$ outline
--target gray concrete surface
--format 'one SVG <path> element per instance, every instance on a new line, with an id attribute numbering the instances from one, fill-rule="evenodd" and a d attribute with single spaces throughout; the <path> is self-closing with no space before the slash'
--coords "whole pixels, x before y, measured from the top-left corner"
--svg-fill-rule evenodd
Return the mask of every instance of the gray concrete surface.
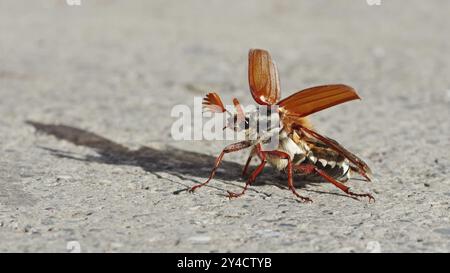
<path id="1" fill-rule="evenodd" d="M 81 0 L 81 6 L 69 6 L 63 1 L 0 0 L 0 252 L 66 252 L 68 241 L 78 241 L 83 252 L 210 252 L 224 251 L 327 252 L 448 252 L 450 248 L 450 122 L 450 32 L 449 1 L 382 1 L 381 6 L 368 6 L 365 0 L 339 1 L 97 1 Z M 253 47 L 269 49 L 278 63 L 284 96 L 311 85 L 340 82 L 353 85 L 364 99 L 321 112 L 313 117 L 316 127 L 323 133 L 334 138 L 368 161 L 377 177 L 373 183 L 350 181 L 354 190 L 373 192 L 377 200 L 375 204 L 348 198 L 330 184 L 297 181 L 297 188 L 315 201 L 311 204 L 299 204 L 286 188 L 285 177 L 268 168 L 244 198 L 230 201 L 224 196 L 227 190 L 238 190 L 244 185 L 239 175 L 247 153 L 231 154 L 211 186 L 190 194 L 182 190 L 204 180 L 224 143 L 219 141 L 197 141 L 177 142 L 170 140 L 171 109 L 174 104 L 193 104 L 193 97 L 214 89 L 228 102 L 235 96 L 245 103 L 252 102 L 247 83 L 247 50 Z"/>

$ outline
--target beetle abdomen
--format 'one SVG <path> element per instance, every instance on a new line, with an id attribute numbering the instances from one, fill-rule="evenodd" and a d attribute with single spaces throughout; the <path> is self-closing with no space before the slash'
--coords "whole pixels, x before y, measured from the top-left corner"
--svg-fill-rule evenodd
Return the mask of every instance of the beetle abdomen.
<path id="1" fill-rule="evenodd" d="M 347 181 L 350 177 L 350 168 L 348 160 L 346 159 L 335 151 L 326 147 L 321 147 L 313 145 L 309 145 L 310 150 L 307 155 L 307 159 L 303 163 L 312 164 L 324 171 L 329 175 L 334 178 L 342 182 Z M 324 180 L 319 175 L 313 174 L 305 175 L 305 179 L 312 180 Z"/>

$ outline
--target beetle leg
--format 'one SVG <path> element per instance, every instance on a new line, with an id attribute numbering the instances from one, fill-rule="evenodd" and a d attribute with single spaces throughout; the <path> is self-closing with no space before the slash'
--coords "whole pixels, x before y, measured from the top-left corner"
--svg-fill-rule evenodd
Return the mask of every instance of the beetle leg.
<path id="1" fill-rule="evenodd" d="M 295 165 L 295 169 L 305 174 L 310 174 L 315 172 L 317 173 L 328 181 L 347 194 L 351 196 L 358 197 L 367 197 L 369 198 L 369 202 L 371 201 L 375 201 L 374 197 L 370 194 L 365 193 L 363 194 L 355 193 L 349 190 L 351 189 L 330 176 L 324 171 L 311 164 L 301 164 L 296 166 Z"/>
<path id="2" fill-rule="evenodd" d="M 246 183 L 241 193 L 235 193 L 230 191 L 226 191 L 228 192 L 228 196 L 231 200 L 231 198 L 236 198 L 243 195 L 249 186 L 255 181 L 257 176 L 261 173 L 266 163 L 265 155 L 264 154 L 261 150 L 261 146 L 259 143 L 254 149 L 251 153 L 255 152 L 261 160 L 261 162 L 259 166 L 254 170 L 249 178 Z M 253 155 L 252 153 L 251 156 L 248 161 L 250 161 L 250 160 Z M 246 166 L 244 170 L 246 171 L 247 165 Z"/>
<path id="3" fill-rule="evenodd" d="M 372 201 L 376 202 L 375 201 L 374 197 L 370 194 L 366 193 L 361 194 L 350 191 L 350 188 L 339 182 L 330 176 L 325 172 L 316 167 L 315 166 L 315 171 L 329 182 L 331 183 L 344 192 L 351 196 L 360 197 L 367 197 L 369 198 L 369 202 Z"/>
<path id="4" fill-rule="evenodd" d="M 250 153 L 245 165 L 242 172 L 242 176 L 245 177 L 247 175 L 247 171 L 252 159 L 254 155 L 254 149 L 252 149 L 251 153 Z"/>
<path id="5" fill-rule="evenodd" d="M 254 148 L 253 148 L 248 158 L 244 168 L 242 174 L 243 177 L 247 176 L 247 174 L 248 168 L 251 162 L 252 158 L 256 155 L 258 156 L 261 161 L 263 161 L 263 160 L 260 153 L 258 152 L 261 152 L 257 150 L 257 147 L 256 147 Z"/>
<path id="6" fill-rule="evenodd" d="M 268 151 L 263 153 L 280 157 L 282 159 L 287 159 L 288 161 L 287 168 L 288 182 L 288 186 L 295 196 L 299 198 L 304 202 L 312 202 L 312 201 L 309 197 L 305 197 L 298 194 L 293 184 L 293 173 L 292 162 L 290 156 L 286 153 L 281 151 L 276 150 L 272 151 Z"/>
<path id="7" fill-rule="evenodd" d="M 215 173 L 219 166 L 225 154 L 241 150 L 249 147 L 253 144 L 252 143 L 251 141 L 244 141 L 232 144 L 231 144 L 224 148 L 220 155 L 217 158 L 215 162 L 214 168 L 213 168 L 209 177 L 205 182 L 195 186 L 189 189 L 189 192 L 194 192 L 196 189 L 201 187 L 209 183 L 210 180 L 214 177 Z"/>
<path id="8" fill-rule="evenodd" d="M 248 186 L 255 181 L 256 177 L 260 174 L 264 167 L 266 163 L 266 155 L 277 156 L 283 159 L 288 159 L 287 169 L 288 179 L 288 184 L 289 188 L 293 193 L 296 197 L 300 198 L 304 202 L 313 202 L 310 198 L 302 196 L 297 193 L 293 184 L 293 172 L 292 163 L 290 157 L 287 153 L 280 151 L 276 150 L 270 151 L 261 151 L 260 145 L 256 146 L 258 156 L 261 158 L 262 162 L 255 170 L 250 177 L 244 188 L 242 192 L 238 194 L 228 191 L 229 198 L 238 197 L 244 194 Z"/>

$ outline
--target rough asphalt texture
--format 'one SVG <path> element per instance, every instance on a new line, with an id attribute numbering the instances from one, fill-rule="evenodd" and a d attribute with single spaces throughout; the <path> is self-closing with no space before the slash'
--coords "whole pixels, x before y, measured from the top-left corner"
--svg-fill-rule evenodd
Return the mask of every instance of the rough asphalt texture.
<path id="1" fill-rule="evenodd" d="M 69 6 L 63 1 L 3 1 L 0 5 L 0 252 L 66 252 L 68 241 L 78 241 L 83 252 L 218 252 L 312 252 L 401 252 L 450 252 L 450 38 L 450 1 L 382 1 L 381 6 L 370 6 L 364 1 L 238 1 L 81 1 L 81 6 Z M 225 196 L 227 190 L 239 191 L 245 183 L 239 177 L 247 152 L 225 156 L 226 162 L 210 185 L 191 195 L 183 190 L 205 180 L 225 141 L 172 141 L 170 135 L 172 106 L 178 104 L 193 105 L 193 98 L 213 89 L 220 92 L 227 103 L 235 96 L 245 103 L 252 103 L 247 81 L 247 50 L 254 47 L 269 49 L 279 66 L 283 97 L 311 85 L 342 82 L 354 86 L 363 98 L 314 115 L 313 120 L 319 131 L 337 140 L 367 161 L 375 173 L 375 182 L 349 181 L 354 190 L 372 192 L 377 200 L 375 204 L 348 198 L 331 184 L 297 181 L 297 189 L 314 200 L 312 204 L 300 204 L 286 188 L 285 177 L 268 168 L 244 197 L 230 201 Z"/>

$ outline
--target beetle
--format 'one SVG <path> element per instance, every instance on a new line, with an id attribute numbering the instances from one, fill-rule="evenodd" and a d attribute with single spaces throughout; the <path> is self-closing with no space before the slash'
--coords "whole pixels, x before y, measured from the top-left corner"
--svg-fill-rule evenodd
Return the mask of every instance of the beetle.
<path id="1" fill-rule="evenodd" d="M 330 107 L 353 100 L 360 99 L 354 88 L 344 84 L 332 84 L 313 87 L 302 90 L 284 99 L 280 99 L 280 84 L 277 67 L 268 51 L 260 49 L 250 49 L 248 57 L 248 77 L 251 95 L 256 103 L 262 106 L 272 107 L 276 105 L 276 112 L 270 111 L 265 115 L 258 115 L 254 112 L 245 112 L 237 99 L 233 99 L 233 103 L 236 110 L 225 127 L 238 131 L 244 131 L 246 139 L 225 147 L 217 158 L 209 178 L 203 183 L 194 186 L 188 191 L 193 192 L 197 189 L 209 183 L 214 176 L 225 154 L 251 148 L 250 154 L 243 170 L 243 176 L 247 175 L 250 162 L 254 156 L 258 156 L 261 162 L 250 174 L 242 191 L 238 193 L 228 191 L 228 197 L 235 198 L 243 195 L 268 163 L 278 170 L 287 173 L 288 186 L 295 196 L 304 202 L 313 202 L 310 198 L 299 194 L 295 188 L 293 182 L 294 175 L 300 175 L 307 178 L 312 176 L 320 178 L 331 183 L 353 198 L 366 197 L 371 201 L 376 200 L 370 193 L 356 193 L 344 184 L 354 173 L 361 175 L 365 181 L 371 181 L 372 171 L 364 161 L 346 149 L 336 141 L 326 136 L 319 134 L 313 127 L 307 116 Z M 213 92 L 207 94 L 203 101 L 204 109 L 216 113 L 228 112 L 217 93 Z M 249 125 L 265 122 L 275 115 L 279 122 L 273 122 L 262 132 Z M 273 149 L 263 149 L 264 144 L 275 137 L 278 141 L 278 145 Z"/>

